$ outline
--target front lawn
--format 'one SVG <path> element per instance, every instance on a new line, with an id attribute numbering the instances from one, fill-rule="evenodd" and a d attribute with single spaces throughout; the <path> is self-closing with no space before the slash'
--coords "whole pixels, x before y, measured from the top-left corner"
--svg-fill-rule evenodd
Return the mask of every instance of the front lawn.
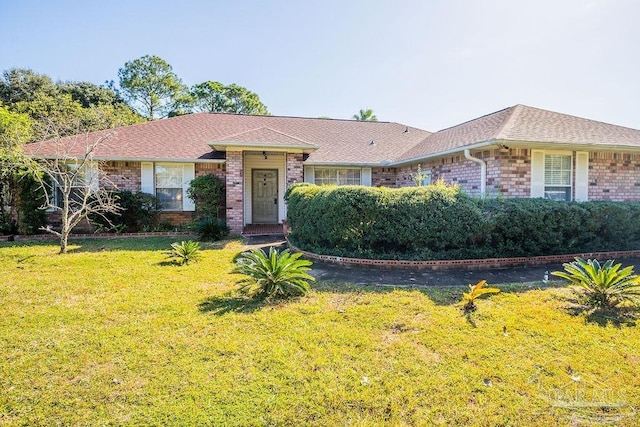
<path id="1" fill-rule="evenodd" d="M 632 408 L 640 408 L 640 326 L 632 319 L 593 317 L 574 309 L 567 288 L 536 289 L 539 284 L 501 286 L 504 292 L 479 301 L 477 313 L 466 319 L 456 304 L 464 288 L 390 289 L 319 282 L 310 296 L 266 306 L 236 296 L 232 260 L 242 247 L 237 241 L 205 245 L 201 261 L 182 266 L 168 264 L 165 253 L 174 238 L 71 241 L 69 255 L 58 255 L 55 243 L 0 243 L 0 425 L 339 425 L 362 426 L 395 425 L 549 425 L 614 421 L 621 425 L 639 425 L 640 415 Z"/>

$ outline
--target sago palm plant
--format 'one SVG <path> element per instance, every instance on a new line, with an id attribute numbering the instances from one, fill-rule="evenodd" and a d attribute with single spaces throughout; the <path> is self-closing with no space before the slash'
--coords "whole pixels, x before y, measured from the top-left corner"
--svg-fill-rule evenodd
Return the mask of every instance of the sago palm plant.
<path id="1" fill-rule="evenodd" d="M 259 298 L 276 297 L 286 297 L 305 294 L 311 289 L 309 281 L 315 281 L 314 277 L 306 273 L 312 264 L 310 261 L 298 259 L 303 255 L 301 253 L 293 254 L 287 249 L 281 252 L 272 247 L 267 255 L 263 250 L 255 249 L 242 254 L 237 258 L 234 273 L 242 274 L 246 276 L 237 282 L 240 286 L 240 291 Z"/>
<path id="2" fill-rule="evenodd" d="M 200 246 L 198 242 L 189 240 L 190 241 L 183 241 L 179 243 L 175 242 L 171 244 L 171 250 L 168 254 L 170 258 L 174 259 L 180 264 L 187 264 L 191 261 L 195 261 L 199 259 L 200 255 Z"/>
<path id="3" fill-rule="evenodd" d="M 609 260 L 602 265 L 596 260 L 586 260 L 576 257 L 574 262 L 563 264 L 564 271 L 555 271 L 551 274 L 565 279 L 574 286 L 576 291 L 582 295 L 588 305 L 601 308 L 614 308 L 625 302 L 629 302 L 634 305 L 640 305 L 640 277 L 633 273 L 633 265 L 620 269 L 621 263 L 614 264 L 614 260 Z"/>

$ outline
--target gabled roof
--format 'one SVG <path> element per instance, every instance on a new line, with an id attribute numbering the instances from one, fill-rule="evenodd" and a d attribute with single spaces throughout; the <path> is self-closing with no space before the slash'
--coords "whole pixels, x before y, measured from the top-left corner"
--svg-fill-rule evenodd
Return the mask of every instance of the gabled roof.
<path id="1" fill-rule="evenodd" d="M 311 149 L 319 148 L 318 146 L 305 141 L 299 138 L 294 137 L 267 127 L 259 128 L 220 138 L 218 141 L 211 141 L 209 144 L 217 149 L 228 146 L 244 146 L 270 148 L 288 148 Z"/>
<path id="2" fill-rule="evenodd" d="M 251 143 L 258 142 L 261 150 L 270 147 L 285 146 L 292 144 L 311 153 L 306 162 L 310 164 L 379 164 L 396 160 L 400 154 L 425 139 L 429 132 L 397 123 L 328 119 L 268 116 L 258 116 L 215 113 L 197 113 L 117 128 L 113 136 L 95 152 L 96 158 L 105 160 L 214 161 L 221 153 L 214 151 L 211 146 L 245 145 L 251 148 Z M 42 143 L 28 144 L 25 148 L 28 154 L 44 156 L 56 154 L 56 140 Z M 103 132 L 93 132 L 88 135 L 90 140 L 94 140 Z M 76 155 L 83 154 L 82 147 L 78 147 Z"/>
<path id="3" fill-rule="evenodd" d="M 610 124 L 518 104 L 513 106 L 431 134 L 418 144 L 403 153 L 397 164 L 406 163 L 417 160 L 461 151 L 466 148 L 477 148 L 498 143 L 509 143 L 533 145 L 548 144 L 585 147 L 594 146 L 619 147 L 617 148 L 631 147 L 640 148 L 640 130 Z"/>

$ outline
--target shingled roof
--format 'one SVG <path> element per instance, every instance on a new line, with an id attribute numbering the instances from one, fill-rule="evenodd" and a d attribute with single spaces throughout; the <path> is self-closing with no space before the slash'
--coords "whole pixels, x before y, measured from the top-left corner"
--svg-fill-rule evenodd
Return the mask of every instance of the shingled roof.
<path id="1" fill-rule="evenodd" d="M 108 140 L 95 151 L 95 158 L 107 160 L 194 161 L 214 161 L 218 157 L 212 146 L 222 149 L 226 146 L 255 146 L 262 150 L 296 147 L 310 153 L 307 164 L 377 164 L 397 160 L 400 154 L 425 139 L 429 132 L 397 123 L 328 119 L 269 116 L 259 116 L 213 113 L 196 113 L 187 115 L 118 128 Z M 37 156 L 55 155 L 56 151 L 56 140 L 26 145 L 26 153 Z M 95 132 L 88 135 L 90 142 L 105 132 Z M 75 153 L 69 154 L 82 155 L 83 144 L 79 143 Z"/>
<path id="2" fill-rule="evenodd" d="M 512 143 L 516 145 L 537 145 L 552 144 L 556 146 L 581 147 L 605 146 L 609 148 L 640 148 L 640 130 L 610 124 L 518 104 L 513 106 L 431 134 L 418 144 L 406 151 L 396 163 L 400 164 L 461 151 L 466 148 L 477 148 L 498 143 Z"/>

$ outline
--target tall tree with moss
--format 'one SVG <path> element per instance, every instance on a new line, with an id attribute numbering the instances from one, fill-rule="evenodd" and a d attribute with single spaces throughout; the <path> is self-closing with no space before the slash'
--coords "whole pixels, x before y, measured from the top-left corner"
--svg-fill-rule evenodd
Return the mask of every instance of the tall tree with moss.
<path id="1" fill-rule="evenodd" d="M 177 75 L 173 71 L 172 66 L 158 56 L 146 55 L 128 62 L 118 72 L 120 89 L 122 94 L 132 107 L 148 120 L 165 117 L 177 109 L 177 104 L 184 104 L 188 90 Z"/>

